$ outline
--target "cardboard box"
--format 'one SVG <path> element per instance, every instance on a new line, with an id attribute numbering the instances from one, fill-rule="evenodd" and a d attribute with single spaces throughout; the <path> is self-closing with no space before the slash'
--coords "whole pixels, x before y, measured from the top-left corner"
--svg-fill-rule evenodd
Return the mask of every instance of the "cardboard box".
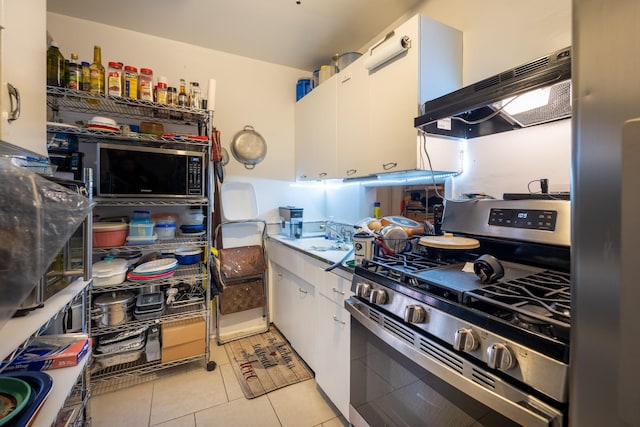
<path id="1" fill-rule="evenodd" d="M 167 347 L 162 346 L 161 355 L 161 362 L 164 363 L 193 356 L 204 354 L 205 350 L 204 336 L 202 339 L 173 346 Z"/>
<path id="2" fill-rule="evenodd" d="M 39 337 L 30 345 L 10 364 L 4 368 L 4 372 L 21 371 L 29 370 L 34 371 L 38 371 L 76 366 L 90 351 L 92 346 L 91 338 L 88 338 L 86 334 L 67 334 L 65 335 L 44 335 Z"/>
<path id="3" fill-rule="evenodd" d="M 204 318 L 194 318 L 188 319 L 162 323 L 161 333 L 162 349 L 199 340 L 204 342 L 206 327 Z"/>

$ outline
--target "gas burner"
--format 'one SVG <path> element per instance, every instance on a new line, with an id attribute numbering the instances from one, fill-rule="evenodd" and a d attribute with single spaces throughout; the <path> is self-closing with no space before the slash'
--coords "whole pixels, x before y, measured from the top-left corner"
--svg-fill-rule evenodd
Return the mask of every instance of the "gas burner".
<path id="1" fill-rule="evenodd" d="M 515 318 L 519 321 L 523 323 L 540 324 L 546 324 L 549 322 L 546 320 L 541 320 L 544 318 L 550 318 L 553 314 L 542 306 L 531 304 L 526 304 L 520 308 L 522 311 L 515 314 Z M 532 314 L 525 314 L 530 313 Z"/>

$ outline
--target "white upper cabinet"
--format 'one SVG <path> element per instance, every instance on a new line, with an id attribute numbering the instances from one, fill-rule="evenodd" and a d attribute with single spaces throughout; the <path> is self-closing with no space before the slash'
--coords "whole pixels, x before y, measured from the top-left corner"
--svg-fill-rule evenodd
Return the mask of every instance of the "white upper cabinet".
<path id="1" fill-rule="evenodd" d="M 46 0 L 3 0 L 0 6 L 3 10 L 0 14 L 4 26 L 0 33 L 0 139 L 40 155 L 47 156 L 46 141 Z"/>
<path id="2" fill-rule="evenodd" d="M 387 172 L 395 172 L 428 168 L 428 164 L 421 160 L 418 141 L 418 133 L 414 126 L 414 118 L 420 115 L 420 107 L 426 101 L 448 93 L 461 87 L 462 79 L 462 32 L 422 15 L 416 15 L 398 27 L 388 37 L 376 44 L 360 58 L 336 75 L 336 109 L 335 118 L 325 111 L 332 111 L 325 103 L 321 105 L 310 96 L 323 87 L 324 83 L 300 101 L 296 107 L 296 114 L 303 109 L 314 116 L 317 120 L 304 122 L 296 120 L 296 162 L 311 161 L 305 158 L 308 149 L 300 149 L 306 142 L 298 139 L 299 134 L 320 133 L 329 128 L 336 130 L 334 142 L 329 138 L 323 139 L 326 148 L 333 142 L 336 147 L 336 176 L 341 178 L 358 177 Z M 436 157 L 430 155 L 434 171 L 460 171 L 460 150 L 458 141 L 438 140 L 429 144 L 435 146 Z M 331 159 L 315 157 L 316 162 L 325 162 Z M 333 119 L 337 122 L 333 127 L 326 123 Z M 333 166 L 322 164 L 324 169 L 332 170 Z M 297 179 L 310 179 L 309 175 L 303 178 L 299 173 Z"/>
<path id="3" fill-rule="evenodd" d="M 313 180 L 335 178 L 337 173 L 336 164 L 337 149 L 336 144 L 336 75 L 333 76 L 297 102 L 295 113 L 295 146 L 296 180 Z"/>

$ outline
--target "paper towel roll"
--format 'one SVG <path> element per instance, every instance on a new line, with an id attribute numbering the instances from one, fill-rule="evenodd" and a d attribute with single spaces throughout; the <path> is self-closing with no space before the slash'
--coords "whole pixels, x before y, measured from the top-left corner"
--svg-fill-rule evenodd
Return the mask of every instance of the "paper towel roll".
<path id="1" fill-rule="evenodd" d="M 207 106 L 207 110 L 211 111 L 215 111 L 215 107 L 216 85 L 216 80 L 214 79 L 209 79 L 208 87 Z"/>
<path id="2" fill-rule="evenodd" d="M 378 45 L 371 48 L 367 54 L 368 55 L 364 62 L 364 67 L 369 70 L 373 70 L 384 63 L 396 57 L 409 49 L 410 45 L 408 37 L 404 36 L 395 35 Z"/>

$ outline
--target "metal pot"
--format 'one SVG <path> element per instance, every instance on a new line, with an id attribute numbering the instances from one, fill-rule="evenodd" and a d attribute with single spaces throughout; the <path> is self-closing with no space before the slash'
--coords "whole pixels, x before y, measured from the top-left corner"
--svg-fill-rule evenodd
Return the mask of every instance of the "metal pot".
<path id="1" fill-rule="evenodd" d="M 132 312 L 134 305 L 136 296 L 134 293 L 126 291 L 119 291 L 101 295 L 94 300 L 93 305 L 97 309 L 93 311 L 92 319 L 100 326 L 111 326 L 121 324 L 132 319 Z"/>
<path id="2" fill-rule="evenodd" d="M 264 139 L 252 126 L 246 125 L 244 129 L 236 134 L 233 138 L 230 147 L 231 153 L 236 160 L 244 165 L 248 169 L 252 169 L 263 160 L 266 155 L 267 147 Z"/>

